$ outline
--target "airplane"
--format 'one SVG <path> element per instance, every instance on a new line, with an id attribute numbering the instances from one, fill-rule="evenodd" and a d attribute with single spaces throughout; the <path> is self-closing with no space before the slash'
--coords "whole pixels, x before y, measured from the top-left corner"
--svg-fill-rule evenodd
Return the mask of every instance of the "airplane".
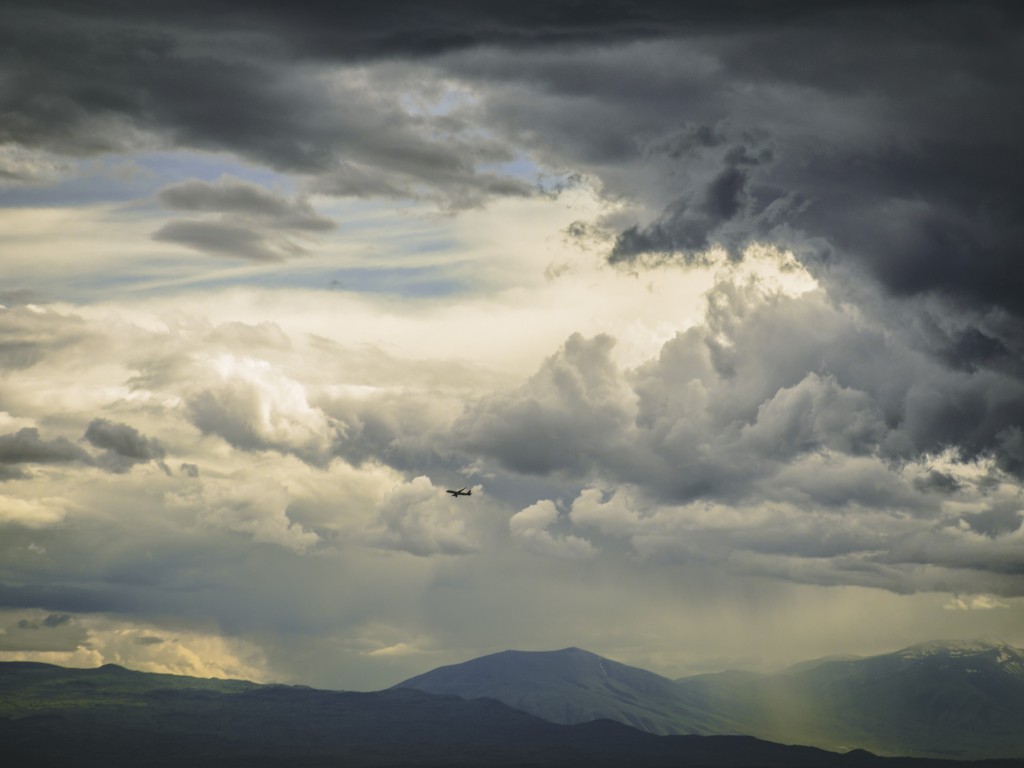
<path id="1" fill-rule="evenodd" d="M 447 493 L 451 494 L 453 497 L 464 496 L 470 496 L 472 493 L 472 489 L 468 490 L 465 486 L 458 490 L 447 489 Z"/>

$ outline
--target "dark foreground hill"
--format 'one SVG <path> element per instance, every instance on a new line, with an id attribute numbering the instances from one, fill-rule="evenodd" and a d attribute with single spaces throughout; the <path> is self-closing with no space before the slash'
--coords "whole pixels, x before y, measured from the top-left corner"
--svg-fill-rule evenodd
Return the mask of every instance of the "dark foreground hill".
<path id="1" fill-rule="evenodd" d="M 89 670 L 67 669 L 40 664 L 0 663 L 0 743 L 5 765 L 109 767 L 136 766 L 482 766 L 700 766 L 826 768 L 914 768 L 937 765 L 959 768 L 969 764 L 878 758 L 862 751 L 841 755 L 805 747 L 787 747 L 747 737 L 658 737 L 605 719 L 571 727 L 550 723 L 489 699 L 470 701 L 411 690 L 352 693 L 139 673 L 112 666 Z M 993 768 L 1021 763 L 987 763 Z"/>
<path id="2" fill-rule="evenodd" d="M 841 752 L 857 748 L 880 754 L 962 759 L 1024 757 L 1024 655 L 1009 646 L 980 643 L 931 643 L 872 658 L 812 661 L 775 675 L 731 672 L 674 681 L 573 648 L 548 652 L 504 652 L 437 669 L 405 681 L 398 686 L 468 698 L 490 697 L 554 722 L 575 723 L 607 717 L 653 733 L 672 734 L 745 734 L 780 743 L 810 745 Z"/>

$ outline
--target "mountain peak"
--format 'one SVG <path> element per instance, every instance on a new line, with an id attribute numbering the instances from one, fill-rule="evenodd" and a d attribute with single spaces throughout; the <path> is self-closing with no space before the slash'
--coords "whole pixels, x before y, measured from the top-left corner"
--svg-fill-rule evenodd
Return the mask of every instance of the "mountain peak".
<path id="1" fill-rule="evenodd" d="M 679 733 L 675 718 L 666 713 L 683 708 L 674 682 L 654 673 L 622 664 L 576 647 L 569 647 L 554 651 L 506 651 L 439 668 L 400 683 L 396 687 L 414 688 L 436 694 L 454 694 L 467 699 L 489 697 L 547 719 L 565 723 L 578 723 L 605 718 L 619 721 L 656 733 Z"/>

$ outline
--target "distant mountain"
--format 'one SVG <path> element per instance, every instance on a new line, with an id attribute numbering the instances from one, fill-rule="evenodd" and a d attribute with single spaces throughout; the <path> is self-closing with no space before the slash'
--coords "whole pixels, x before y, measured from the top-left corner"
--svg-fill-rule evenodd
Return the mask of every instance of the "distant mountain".
<path id="1" fill-rule="evenodd" d="M 802 743 L 840 750 L 856 747 L 879 753 L 961 758 L 1024 757 L 1024 654 L 1008 645 L 977 643 L 930 643 L 911 647 L 895 653 L 860 659 L 836 659 L 798 665 L 780 674 L 736 680 L 704 676 L 676 681 L 691 697 L 706 696 L 713 712 L 745 724 L 744 733 L 785 743 Z"/>
<path id="2" fill-rule="evenodd" d="M 505 651 L 458 664 L 442 667 L 399 683 L 395 688 L 411 688 L 437 694 L 452 694 L 466 699 L 493 698 L 518 709 L 554 722 L 572 724 L 607 718 L 657 734 L 719 734 L 731 732 L 731 723 L 709 713 L 702 696 L 691 696 L 671 680 L 648 671 L 625 665 L 577 648 L 547 652 Z"/>
<path id="3" fill-rule="evenodd" d="M 736 671 L 671 680 L 573 648 L 549 652 L 505 652 L 434 670 L 395 686 L 472 698 L 489 697 L 557 723 L 576 723 L 603 716 L 655 733 L 746 734 L 781 743 L 811 745 L 840 752 L 857 748 L 882 754 L 971 759 L 1005 757 L 1024 758 L 1024 654 L 1010 646 L 981 643 L 930 643 L 871 658 L 836 657 L 802 663 L 779 674 L 765 675 Z"/>
<path id="4" fill-rule="evenodd" d="M 970 764 L 878 758 L 863 751 L 840 755 L 808 747 L 789 747 L 746 737 L 655 736 L 605 719 L 574 726 L 556 725 L 489 699 L 471 701 L 406 689 L 366 693 L 329 692 L 308 688 L 146 674 L 112 666 L 82 670 L 27 663 L 0 663 L 0 753 L 5 765 L 72 766 L 80 768 L 265 766 L 366 768 L 388 766 L 465 766 L 557 768 L 632 766 L 639 768 L 702 766 L 708 768 L 923 768 L 934 765 L 959 768 Z"/>

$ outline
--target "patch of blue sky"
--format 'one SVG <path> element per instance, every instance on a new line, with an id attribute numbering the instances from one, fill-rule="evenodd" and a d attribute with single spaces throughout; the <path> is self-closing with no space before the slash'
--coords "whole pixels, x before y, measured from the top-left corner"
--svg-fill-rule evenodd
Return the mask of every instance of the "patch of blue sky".
<path id="1" fill-rule="evenodd" d="M 430 225 L 424 224 L 424 217 L 417 215 L 422 212 L 423 206 L 413 201 L 403 201 L 320 197 L 315 200 L 315 206 L 320 214 L 331 217 L 338 225 L 340 231 L 351 234 L 377 230 L 406 233 L 421 230 Z"/>
<path id="2" fill-rule="evenodd" d="M 477 172 L 486 173 L 492 173 L 504 176 L 510 176 L 532 182 L 545 175 L 544 170 L 532 160 L 528 154 L 520 153 L 510 161 L 481 163 L 476 166 Z"/>
<path id="3" fill-rule="evenodd" d="M 350 243 L 365 243 L 370 258 L 385 259 L 389 262 L 402 261 L 425 255 L 435 256 L 446 253 L 457 254 L 464 245 L 452 234 L 451 219 L 421 202 L 385 200 L 362 200 L 318 198 L 314 204 L 320 214 L 332 218 L 337 224 L 336 237 Z"/>
<path id="4" fill-rule="evenodd" d="M 474 105 L 479 99 L 468 86 L 449 81 L 439 89 L 421 90 L 399 94 L 399 104 L 408 114 L 435 117 L 448 115 L 461 108 Z"/>
<path id="5" fill-rule="evenodd" d="M 297 186 L 292 178 L 265 168 L 245 163 L 228 154 L 191 152 L 152 152 L 133 155 L 112 155 L 76 161 L 71 171 L 47 184 L 0 184 L 0 207 L 74 207 L 90 205 L 129 203 L 149 199 L 164 186 L 191 178 L 212 182 L 226 175 L 261 185 L 282 194 L 293 195 Z"/>
<path id="6" fill-rule="evenodd" d="M 135 161 L 142 167 L 147 169 L 167 183 L 178 181 L 188 178 L 197 178 L 210 183 L 226 175 L 263 186 L 284 195 L 294 195 L 298 189 L 294 178 L 263 166 L 246 163 L 231 155 L 222 153 L 175 152 L 157 152 L 139 156 Z"/>
<path id="7" fill-rule="evenodd" d="M 88 304 L 126 297 L 165 295 L 179 291 L 182 284 L 188 284 L 188 267 L 179 259 L 150 259 L 128 267 L 122 266 L 117 270 L 67 274 L 55 271 L 45 276 L 34 278 L 33 289 L 49 300 L 69 301 L 78 304 Z"/>
<path id="8" fill-rule="evenodd" d="M 476 166 L 477 173 L 492 173 L 500 176 L 516 178 L 535 185 L 544 193 L 556 193 L 573 186 L 577 183 L 577 175 L 570 171 L 555 172 L 540 165 L 526 153 L 520 152 L 512 160 L 501 162 L 481 163 Z"/>
<path id="9" fill-rule="evenodd" d="M 330 289 L 352 292 L 396 295 L 412 298 L 443 298 L 467 292 L 469 288 L 468 282 L 452 274 L 450 268 L 434 266 L 419 266 L 421 267 L 399 268 L 372 267 L 335 270 L 328 286 Z"/>
<path id="10" fill-rule="evenodd" d="M 293 262 L 283 265 L 275 265 L 256 270 L 249 266 L 238 270 L 220 269 L 205 276 L 195 275 L 185 280 L 153 280 L 146 286 L 143 275 L 121 276 L 120 285 L 133 287 L 135 293 L 158 293 L 208 291 L 245 286 L 273 290 L 286 290 L 291 289 L 371 294 L 412 299 L 427 299 L 444 298 L 466 293 L 471 289 L 471 284 L 447 266 L 329 268 L 303 268 Z"/>

